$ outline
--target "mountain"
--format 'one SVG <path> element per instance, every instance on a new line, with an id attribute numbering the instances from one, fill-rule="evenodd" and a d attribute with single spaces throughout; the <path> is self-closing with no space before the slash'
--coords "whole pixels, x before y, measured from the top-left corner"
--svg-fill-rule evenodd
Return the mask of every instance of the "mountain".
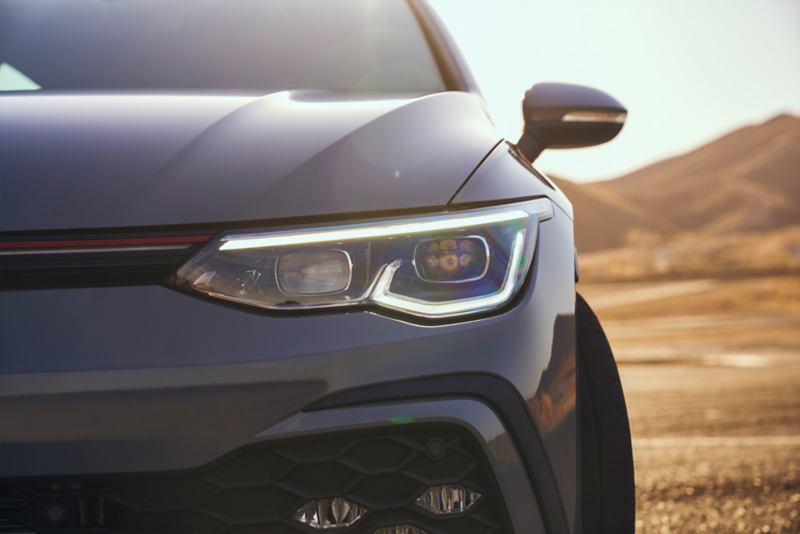
<path id="1" fill-rule="evenodd" d="M 800 117 L 781 115 L 762 124 L 739 129 L 687 154 L 662 161 L 616 179 L 598 184 L 604 190 L 617 194 L 649 210 L 653 210 L 669 221 L 685 229 L 714 233 L 770 229 L 800 223 Z"/>
<path id="2" fill-rule="evenodd" d="M 800 117 L 780 115 L 764 123 L 739 129 L 686 154 L 664 160 L 613 180 L 584 184 L 554 179 L 574 204 L 576 220 L 576 245 L 581 255 L 594 254 L 591 264 L 598 265 L 600 257 L 613 258 L 618 272 L 636 272 L 644 276 L 660 273 L 678 272 L 689 274 L 694 271 L 683 263 L 672 265 L 662 259 L 682 257 L 674 250 L 716 250 L 714 257 L 723 254 L 718 247 L 736 247 L 738 242 L 752 244 L 758 236 L 781 235 L 775 241 L 781 259 L 766 263 L 774 267 L 795 265 L 798 244 L 794 227 L 800 226 Z M 713 260 L 701 268 L 704 272 L 731 268 L 731 261 L 717 267 Z M 738 267 L 759 265 L 742 256 Z M 619 270 L 620 262 L 637 263 Z"/>
<path id="3" fill-rule="evenodd" d="M 652 213 L 630 201 L 623 196 L 609 191 L 600 184 L 578 184 L 562 179 L 550 177 L 572 202 L 576 219 L 576 246 L 580 252 L 589 252 L 639 244 L 661 239 L 683 230 L 664 218 Z"/>

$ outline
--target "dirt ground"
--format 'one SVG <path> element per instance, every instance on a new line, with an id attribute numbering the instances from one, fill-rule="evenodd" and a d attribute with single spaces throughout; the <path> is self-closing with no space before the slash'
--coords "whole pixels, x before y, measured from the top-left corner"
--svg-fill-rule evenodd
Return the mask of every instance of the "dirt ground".
<path id="1" fill-rule="evenodd" d="M 637 532 L 657 533 L 678 532 L 800 532 L 800 275 L 649 283 L 579 284 L 578 289 L 600 317 L 618 360 L 632 429 L 637 491 Z"/>

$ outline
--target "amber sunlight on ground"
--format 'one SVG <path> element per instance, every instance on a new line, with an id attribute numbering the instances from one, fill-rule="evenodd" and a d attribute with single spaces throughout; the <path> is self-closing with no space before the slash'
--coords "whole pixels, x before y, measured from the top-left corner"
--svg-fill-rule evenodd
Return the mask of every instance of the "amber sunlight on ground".
<path id="1" fill-rule="evenodd" d="M 800 333 L 800 275 L 739 278 L 592 284 L 580 283 L 577 288 L 599 315 L 616 355 L 629 410 L 637 484 L 637 533 L 713 532 L 783 533 L 800 532 Z"/>

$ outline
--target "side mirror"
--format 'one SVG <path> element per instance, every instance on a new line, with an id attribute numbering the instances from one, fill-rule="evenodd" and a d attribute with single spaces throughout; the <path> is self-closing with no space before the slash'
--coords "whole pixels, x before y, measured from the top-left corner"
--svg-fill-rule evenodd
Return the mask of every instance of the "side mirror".
<path id="1" fill-rule="evenodd" d="M 591 146 L 601 144 L 611 140 L 620 132 L 626 119 L 627 111 L 622 105 L 609 95 L 593 88 L 578 85 L 554 83 L 539 83 L 526 92 L 522 105 L 525 124 L 524 132 L 517 144 L 517 149 L 532 163 L 546 148 L 574 148 Z"/>

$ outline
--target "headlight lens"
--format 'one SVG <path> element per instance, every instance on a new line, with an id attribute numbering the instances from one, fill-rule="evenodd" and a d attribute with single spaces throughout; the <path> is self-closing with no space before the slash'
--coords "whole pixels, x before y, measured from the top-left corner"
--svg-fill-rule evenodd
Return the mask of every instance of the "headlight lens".
<path id="1" fill-rule="evenodd" d="M 255 232 L 225 236 L 209 243 L 177 270 L 171 279 L 173 285 L 189 291 L 269 309 L 290 310 L 370 304 L 425 318 L 442 318 L 477 313 L 497 308 L 508 302 L 521 287 L 531 262 L 538 222 L 552 217 L 552 204 L 545 198 L 519 204 L 423 217 L 326 228 L 301 228 L 272 232 Z"/>

